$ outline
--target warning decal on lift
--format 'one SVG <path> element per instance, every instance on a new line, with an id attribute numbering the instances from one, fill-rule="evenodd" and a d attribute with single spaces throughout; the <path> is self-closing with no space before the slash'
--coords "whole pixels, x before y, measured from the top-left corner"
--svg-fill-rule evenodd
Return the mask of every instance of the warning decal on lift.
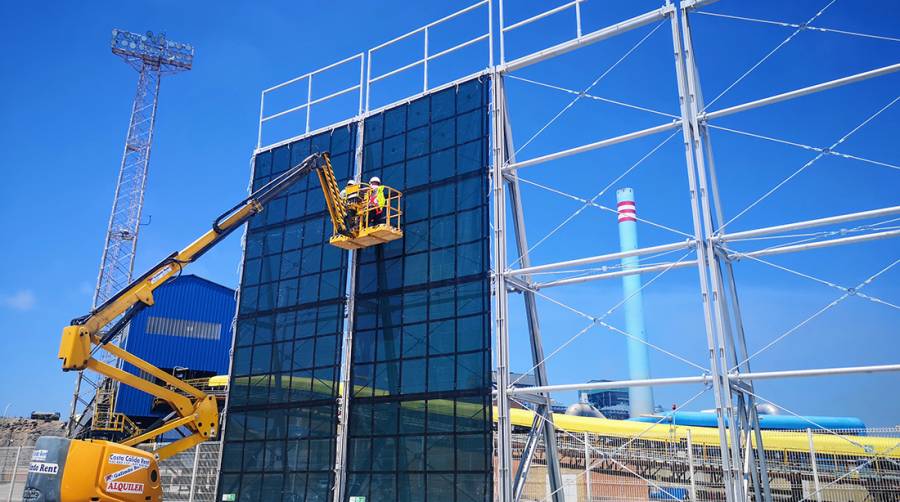
<path id="1" fill-rule="evenodd" d="M 30 462 L 28 473 L 45 474 L 54 475 L 58 473 L 58 464 L 54 463 L 36 462 Z"/>
<path id="2" fill-rule="evenodd" d="M 144 492 L 144 483 L 127 482 L 111 481 L 107 483 L 106 490 L 108 492 L 139 494 Z"/>

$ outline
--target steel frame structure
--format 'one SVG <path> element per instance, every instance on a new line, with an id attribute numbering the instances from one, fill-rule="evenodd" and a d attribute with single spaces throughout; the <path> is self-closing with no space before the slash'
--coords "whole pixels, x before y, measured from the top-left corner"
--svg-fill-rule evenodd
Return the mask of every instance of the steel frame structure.
<path id="1" fill-rule="evenodd" d="M 164 33 L 155 34 L 148 32 L 144 35 L 115 29 L 112 32 L 111 51 L 139 73 L 139 77 L 123 152 L 96 285 L 91 308 L 96 309 L 131 282 L 147 179 L 161 80 L 164 75 L 191 70 L 195 50 L 191 45 L 167 40 Z M 76 380 L 67 434 L 75 433 L 75 417 L 79 403 L 86 407 L 90 404 L 82 395 L 81 383 L 85 380 L 96 391 L 104 390 L 113 403 L 118 386 L 107 380 L 96 382 L 85 379 L 83 372 L 78 372 Z M 114 356 L 102 352 L 101 360 L 109 364 L 119 364 Z M 127 327 L 112 342 L 123 346 L 127 335 Z"/>
<path id="2" fill-rule="evenodd" d="M 518 501 L 539 440 L 545 448 L 551 494 L 547 497 L 555 502 L 564 500 L 550 402 L 552 392 L 642 386 L 697 385 L 712 388 L 715 400 L 726 501 L 772 500 L 755 402 L 759 398 L 752 385 L 758 380 L 869 373 L 900 372 L 900 364 L 754 372 L 749 361 L 756 355 L 748 352 L 734 271 L 736 261 L 834 246 L 840 246 L 900 236 L 900 230 L 871 228 L 869 233 L 740 252 L 728 246 L 735 241 L 900 214 L 899 205 L 729 233 L 721 204 L 709 129 L 720 127 L 712 122 L 723 117 L 899 72 L 897 63 L 711 111 L 704 102 L 690 20 L 715 0 L 660 0 L 661 6 L 609 26 L 583 33 L 581 0 L 573 0 L 507 26 L 504 17 L 504 0 L 482 0 L 441 19 L 357 55 L 262 92 L 305 78 L 310 80 L 307 103 L 274 115 L 264 116 L 261 105 L 257 153 L 350 122 L 362 123 L 367 117 L 389 107 L 459 83 L 481 74 L 491 76 L 491 156 L 492 242 L 495 352 L 496 360 L 497 459 L 495 495 L 503 502 Z M 690 198 L 692 233 L 683 241 L 559 262 L 533 265 L 530 261 L 518 170 L 664 132 L 676 134 L 681 131 Z M 709 366 L 699 375 L 592 383 L 550 384 L 543 347 L 537 299 L 542 289 L 693 266 L 698 272 Z M 529 159 L 516 159 L 504 81 L 516 71 L 654 23 L 670 27 L 680 111 L 664 123 Z M 262 146 L 262 125 L 267 119 L 300 110 L 355 89 L 359 91 L 360 103 L 356 117 L 310 132 L 308 118 L 306 132 L 287 140 Z M 575 35 L 567 41 L 507 61 L 507 33 L 542 19 L 567 12 L 573 14 Z M 523 294 L 536 387 L 515 389 L 510 380 L 509 294 Z M 487 40 L 486 69 L 430 88 L 427 64 L 436 57 Z M 429 54 L 428 31 L 435 26 L 486 5 L 488 31 L 440 53 Z M 629 256 L 648 256 L 673 251 L 687 252 L 682 260 L 536 283 L 532 274 L 586 265 L 613 262 Z M 377 108 L 371 106 L 370 87 L 378 81 L 422 65 L 423 92 Z M 423 56 L 413 62 L 372 77 L 372 57 L 377 51 L 421 32 L 424 36 Z M 312 100 L 311 75 L 358 58 L 360 62 L 360 82 L 338 93 Z M 518 469 L 513 473 L 512 440 L 509 410 L 513 400 L 529 401 L 537 410 Z M 346 437 L 339 423 L 335 502 L 344 501 Z M 342 381 L 347 389 L 353 325 L 349 320 L 344 329 Z M 864 160 L 833 151 L 835 146 L 823 149 L 794 144 L 824 155 L 837 155 Z M 358 127 L 357 170 L 360 165 L 363 127 Z M 509 263 L 509 245 L 515 246 L 518 267 Z M 351 309 L 355 290 L 350 273 L 348 290 Z M 346 417 L 348 398 L 341 399 L 342 416 Z M 856 289 L 839 287 L 848 295 L 859 294 Z M 784 24 L 802 30 L 813 26 Z M 588 92 L 568 91 L 583 98 Z M 500 48 L 495 65 L 495 45 Z"/>
<path id="3" fill-rule="evenodd" d="M 728 234 L 719 195 L 709 129 L 714 119 L 895 72 L 900 68 L 896 64 L 706 113 L 696 60 L 690 23 L 692 12 L 713 1 L 685 0 L 677 6 L 668 2 L 661 8 L 585 35 L 581 29 L 580 2 L 576 0 L 505 28 L 501 27 L 501 63 L 496 75 L 499 79 L 512 71 L 653 22 L 670 20 L 681 114 L 671 122 L 523 161 L 494 162 L 494 177 L 506 177 L 509 196 L 513 197 L 516 170 L 678 128 L 682 131 L 691 202 L 694 237 L 688 241 L 531 267 L 523 259 L 520 267 L 497 270 L 498 320 L 496 328 L 498 361 L 508 361 L 508 332 L 500 318 L 509 314 L 498 305 L 505 301 L 505 284 L 511 281 L 520 291 L 533 293 L 544 288 L 691 266 L 698 268 L 710 366 L 707 374 L 695 377 L 553 385 L 520 389 L 498 386 L 499 500 L 510 500 L 511 489 L 521 481 L 503 470 L 509 456 L 505 404 L 514 396 L 542 395 L 562 391 L 696 383 L 711 385 L 715 396 L 726 499 L 730 501 L 748 500 L 751 482 L 757 498 L 772 500 L 756 411 L 753 381 L 760 379 L 898 371 L 900 365 L 795 370 L 755 373 L 751 370 L 732 263 L 741 258 L 793 252 L 899 236 L 897 231 L 882 231 L 862 235 L 740 253 L 729 250 L 726 243 L 739 239 L 896 214 L 896 206 Z M 505 62 L 503 32 L 569 8 L 576 9 L 576 39 L 509 62 Z M 540 283 L 530 282 L 529 275 L 537 272 L 616 260 L 626 256 L 653 254 L 680 249 L 693 249 L 696 259 Z M 505 218 L 495 218 L 495 264 L 507 264 L 503 237 Z M 503 184 L 494 183 L 495 212 L 505 212 Z M 507 126 L 500 123 L 495 131 L 504 131 Z M 552 464 L 552 452 L 548 451 L 548 464 Z M 756 448 L 749 446 L 752 434 Z M 494 88 L 502 93 L 502 83 Z M 498 363 L 498 373 L 506 369 Z M 514 206 L 513 213 L 522 210 Z"/>

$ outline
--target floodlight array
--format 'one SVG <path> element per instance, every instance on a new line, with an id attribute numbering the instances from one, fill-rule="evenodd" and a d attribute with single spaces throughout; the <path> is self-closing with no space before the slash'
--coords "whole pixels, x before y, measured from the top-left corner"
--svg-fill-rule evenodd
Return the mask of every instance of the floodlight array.
<path id="1" fill-rule="evenodd" d="M 168 67 L 187 70 L 191 68 L 194 55 L 194 48 L 189 44 L 171 41 L 166 39 L 165 33 L 154 34 L 149 31 L 144 34 L 140 34 L 121 30 L 113 29 L 111 43 L 112 52 L 126 58 L 134 58 Z"/>

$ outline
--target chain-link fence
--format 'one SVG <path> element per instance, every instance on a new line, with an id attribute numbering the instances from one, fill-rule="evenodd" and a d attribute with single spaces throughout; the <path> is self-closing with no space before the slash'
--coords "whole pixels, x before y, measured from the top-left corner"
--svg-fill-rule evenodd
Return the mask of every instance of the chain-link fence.
<path id="1" fill-rule="evenodd" d="M 214 502 L 218 470 L 219 442 L 205 442 L 192 449 L 165 460 L 160 465 L 165 501 L 192 502 Z M 21 501 L 32 453 L 33 446 L 0 447 L 0 502 L 17 502 Z"/>
<path id="2" fill-rule="evenodd" d="M 617 437 L 586 433 L 559 432 L 557 436 L 565 502 L 684 500 L 698 502 L 725 500 L 719 445 L 673 434 L 670 440 Z M 766 431 L 766 462 L 772 501 L 846 502 L 877 502 L 900 501 L 900 429 L 867 429 L 817 434 L 807 431 Z M 220 442 L 207 442 L 162 462 L 160 467 L 166 501 L 214 502 Z M 0 502 L 20 502 L 33 447 L 0 447 Z M 537 502 L 551 499 L 543 444 L 538 443 L 520 501 Z M 858 446 L 865 452 L 870 442 L 880 444 L 879 449 L 863 455 L 836 454 L 819 445 L 824 437 Z M 513 434 L 515 470 L 527 440 L 527 434 Z M 803 441 L 804 449 L 787 449 L 770 446 Z M 753 500 L 765 500 L 757 495 L 752 480 L 745 481 Z"/>
<path id="3" fill-rule="evenodd" d="M 561 433 L 557 435 L 564 498 L 566 502 L 682 500 L 699 502 L 725 500 L 720 451 L 718 445 L 694 443 L 691 437 L 668 440 L 651 440 L 603 436 L 590 433 Z M 803 440 L 808 447 L 803 450 L 765 447 L 767 470 L 772 500 L 826 502 L 900 501 L 900 432 L 896 429 L 834 431 L 826 436 L 833 440 L 857 443 L 861 452 L 867 452 L 866 438 L 876 438 L 881 447 L 873 454 L 847 455 L 815 450 L 818 439 L 827 435 L 807 431 L 766 431 L 765 440 L 774 445 Z M 529 502 L 550 500 L 550 489 L 543 445 L 539 442 L 520 500 Z M 515 470 L 527 440 L 527 434 L 513 434 Z M 765 500 L 754 484 L 751 475 L 744 483 L 751 500 Z"/>
<path id="4" fill-rule="evenodd" d="M 0 447 L 0 501 L 20 501 L 30 462 L 33 448 L 32 446 L 16 446 L 14 447 Z"/>

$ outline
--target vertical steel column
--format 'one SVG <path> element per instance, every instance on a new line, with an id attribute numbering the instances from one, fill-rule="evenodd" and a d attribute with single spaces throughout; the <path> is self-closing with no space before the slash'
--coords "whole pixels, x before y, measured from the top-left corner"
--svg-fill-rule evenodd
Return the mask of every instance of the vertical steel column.
<path id="1" fill-rule="evenodd" d="M 575 0 L 576 26 L 576 34 L 579 39 L 582 35 L 582 21 L 581 10 L 580 6 L 581 0 Z"/>
<path id="2" fill-rule="evenodd" d="M 422 93 L 427 92 L 428 88 L 428 71 L 429 49 L 429 32 L 427 24 L 424 29 L 424 45 L 423 68 L 423 88 Z"/>
<path id="3" fill-rule="evenodd" d="M 368 112 L 370 108 L 370 101 L 371 79 L 372 55 L 372 51 L 371 49 L 367 51 L 366 73 L 365 92 L 365 111 Z"/>
<path id="4" fill-rule="evenodd" d="M 822 498 L 821 489 L 817 465 L 815 448 L 813 434 L 810 428 L 806 429 L 809 445 L 809 453 L 813 476 L 815 493 L 817 502 L 822 502 Z"/>
<path id="5" fill-rule="evenodd" d="M 18 463 L 20 456 L 22 447 L 18 445 L 14 461 L 12 471 L 10 482 L 10 487 L 7 499 L 7 502 L 11 502 L 13 499 L 13 493 L 15 490 L 15 480 L 18 468 Z"/>
<path id="6" fill-rule="evenodd" d="M 507 312 L 508 308 L 508 293 L 504 272 L 507 265 L 506 234 L 506 198 L 503 174 L 505 145 L 501 139 L 503 129 L 500 108 L 501 98 L 503 90 L 500 72 L 495 69 L 491 76 L 492 98 L 491 130 L 492 148 L 492 162 L 491 177 L 494 206 L 493 220 L 494 228 L 494 263 L 493 286 L 495 298 L 494 325 L 496 341 L 497 369 L 497 392 L 496 397 L 498 414 L 497 419 L 498 451 L 498 492 L 500 502 L 512 502 L 513 498 L 511 467 L 512 459 L 511 426 L 509 418 L 509 348 Z"/>
<path id="7" fill-rule="evenodd" d="M 752 428 L 751 422 L 751 416 L 747 408 L 747 395 L 743 392 L 752 382 L 742 382 L 738 385 L 731 381 L 730 387 L 735 393 L 737 413 L 733 427 L 737 430 L 742 440 L 741 444 L 745 445 L 745 452 L 741 462 L 743 477 L 742 485 L 744 492 L 748 492 L 749 482 L 753 483 L 753 493 L 759 495 L 762 491 L 750 436 Z M 722 368 L 729 368 L 730 364 L 740 361 L 738 354 L 727 301 L 729 295 L 723 290 L 719 304 L 724 321 L 724 330 L 722 334 L 726 356 Z M 715 256 L 719 281 L 723 286 L 727 284 L 723 277 L 721 249 L 714 247 Z M 698 95 L 698 102 L 702 104 L 702 95 Z M 736 299 L 736 291 L 732 289 L 735 294 L 732 299 Z M 734 321 L 741 325 L 739 318 Z M 711 185 L 714 180 L 711 175 Z M 716 219 L 721 222 L 721 217 Z M 744 353 L 747 347 L 743 347 Z M 704 129 L 703 125 L 699 126 Z"/>
<path id="8" fill-rule="evenodd" d="M 76 414 L 81 393 L 81 386 L 83 378 L 84 378 L 83 371 L 78 371 L 76 375 L 76 382 L 75 382 L 72 400 L 70 407 L 70 413 L 66 425 L 66 437 L 71 438 L 76 429 Z"/>
<path id="9" fill-rule="evenodd" d="M 725 372 L 734 369 L 750 373 L 746 341 L 732 264 L 720 251 L 712 240 L 717 234 L 716 225 L 725 221 L 719 192 L 714 158 L 708 129 L 705 122 L 699 119 L 700 113 L 705 107 L 698 69 L 694 55 L 693 41 L 688 8 L 681 10 L 688 83 L 694 98 L 691 103 L 696 157 L 707 221 L 707 241 L 711 259 L 710 264 L 714 288 L 718 289 L 717 304 L 724 329 L 719 331 L 723 346 L 730 350 L 722 355 L 722 367 Z M 746 382 L 739 386 L 729 385 L 729 392 L 733 389 L 737 394 L 739 417 L 729 424 L 734 430 L 732 434 L 732 450 L 735 461 L 740 453 L 741 442 L 734 441 L 734 435 L 745 437 L 748 458 L 743 475 L 753 481 L 755 497 L 762 496 L 765 501 L 770 502 L 772 498 L 765 455 L 753 391 L 753 382 Z M 729 368 L 728 353 L 732 355 L 734 364 L 743 361 L 740 367 Z M 729 300 L 734 323 L 734 332 L 729 317 Z M 756 438 L 755 453 L 752 445 L 751 434 Z M 712 205 L 709 200 L 709 192 L 712 192 Z M 706 182 L 709 190 L 702 186 Z M 724 291 L 726 284 L 730 290 Z"/>
<path id="10" fill-rule="evenodd" d="M 499 30 L 498 32 L 499 42 L 500 64 L 502 65 L 506 63 L 505 56 L 505 31 L 504 8 L 504 0 L 499 0 L 499 9 L 498 14 L 499 26 Z"/>
<path id="11" fill-rule="evenodd" d="M 751 454 L 750 474 L 759 485 L 756 492 L 758 498 L 761 492 L 764 502 L 772 502 L 772 497 L 767 462 L 754 394 L 754 387 L 753 380 L 745 381 L 738 389 L 741 413 L 747 426 L 747 441 L 746 448 L 750 449 L 754 448 L 750 436 L 752 432 L 755 441 L 755 455 Z M 746 340 L 732 263 L 726 257 L 724 251 L 717 249 L 720 260 L 724 265 L 732 310 L 734 314 L 734 321 L 736 338 L 733 342 L 735 362 L 742 362 L 736 369 L 743 373 L 750 373 L 751 369 L 748 360 L 749 353 L 747 349 Z M 715 187 L 714 170 L 711 170 L 712 178 Z M 755 463 L 753 463 L 754 457 L 758 463 L 758 471 Z M 718 221 L 723 221 L 720 213 Z M 717 204 L 717 208 L 722 207 Z"/>
<path id="12" fill-rule="evenodd" d="M 258 128 L 257 149 L 261 148 L 262 136 L 262 132 L 264 113 L 264 105 L 265 91 L 262 91 L 260 99 L 260 107 Z"/>
<path id="13" fill-rule="evenodd" d="M 695 477 L 694 465 L 693 446 L 691 429 L 690 431 L 689 427 L 686 431 L 687 451 L 687 458 L 689 471 L 690 491 L 690 498 L 691 502 L 697 502 L 696 486 Z"/>
<path id="14" fill-rule="evenodd" d="M 694 152 L 694 118 L 691 105 L 692 94 L 689 89 L 689 85 L 685 67 L 686 59 L 682 46 L 678 21 L 674 7 L 669 3 L 668 15 L 671 23 L 677 82 L 680 102 L 683 137 L 691 202 L 692 218 L 695 238 L 698 242 L 696 249 L 700 284 L 712 384 L 717 409 L 717 429 L 719 434 L 724 483 L 727 502 L 736 502 L 744 500 L 739 480 L 735 480 L 735 476 L 732 468 L 733 458 L 729 446 L 727 423 L 734 424 L 733 406 L 729 390 L 730 385 L 724 372 L 727 368 L 720 368 L 722 351 L 717 341 L 716 328 L 719 324 L 718 309 L 710 304 L 715 301 L 714 292 L 710 292 L 710 279 L 707 265 L 712 257 L 708 256 L 709 250 L 704 237 L 704 228 L 707 218 L 701 216 L 700 200 L 703 195 L 698 185 L 698 171 L 695 167 Z"/>
<path id="15" fill-rule="evenodd" d="M 746 381 L 746 388 L 749 392 L 739 393 L 740 407 L 747 416 L 748 425 L 752 430 L 755 440 L 755 454 L 759 467 L 758 474 L 755 465 L 751 465 L 751 474 L 761 486 L 764 502 L 772 502 L 772 497 L 767 464 L 754 393 L 754 385 L 752 381 Z M 735 364 L 741 363 L 735 369 L 742 372 L 751 372 L 744 328 L 732 262 L 728 259 L 726 253 L 717 246 L 717 253 L 720 263 L 724 265 L 725 282 L 728 286 L 731 308 L 734 315 L 734 333 L 737 337 L 731 342 L 735 350 Z M 718 225 L 726 222 L 719 192 L 715 162 L 707 124 L 704 120 L 700 125 L 700 131 L 704 143 L 709 170 L 709 179 Z M 702 108 L 704 103 L 702 90 L 699 86 L 699 71 L 695 63 L 694 70 L 695 79 L 698 83 L 698 102 Z M 724 232 L 724 227 L 719 227 L 717 235 Z M 752 447 L 748 435 L 747 449 Z M 692 47 L 692 38 L 689 31 L 687 33 Z M 759 489 L 755 492 L 759 497 Z M 691 29 L 688 21 L 687 28 Z"/>
<path id="16" fill-rule="evenodd" d="M 196 489 L 196 484 L 198 468 L 199 465 L 200 451 L 202 444 L 198 444 L 194 450 L 194 458 L 191 477 L 191 481 L 188 502 L 194 502 L 194 500 Z"/>
<path id="17" fill-rule="evenodd" d="M 334 497 L 333 502 L 343 502 L 346 490 L 346 456 L 348 440 L 349 407 L 350 401 L 352 355 L 356 285 L 356 278 L 355 271 L 357 267 L 358 257 L 358 250 L 351 250 L 348 269 L 347 290 L 346 318 L 342 348 L 343 357 L 341 367 L 341 394 L 339 398 L 339 409 L 336 444 Z M 354 180 L 360 181 L 363 162 L 364 118 L 360 118 L 357 124 L 357 141 L 355 153 L 355 163 Z"/>
<path id="18" fill-rule="evenodd" d="M 523 492 L 533 457 L 538 445 L 539 438 L 543 436 L 552 498 L 553 502 L 564 502 L 564 496 L 556 435 L 553 419 L 550 394 L 541 393 L 544 402 L 538 405 L 532 427 L 530 431 L 514 477 L 514 499 L 519 500 Z M 536 298 L 532 291 L 526 289 L 523 293 L 534 370 L 535 384 L 539 386 L 550 385 L 544 361 L 545 357 L 543 347 Z M 513 172 L 506 175 L 506 187 L 509 192 L 514 235 L 521 267 L 530 267 L 523 207 L 517 174 Z M 515 162 L 515 152 L 505 93 L 501 93 L 501 102 L 502 140 L 506 149 L 506 162 Z M 530 276 L 526 275 L 520 278 L 530 284 Z"/>
<path id="19" fill-rule="evenodd" d="M 307 78 L 308 82 L 307 95 L 306 110 L 305 129 L 305 133 L 309 133 L 310 129 L 310 122 L 312 95 L 312 84 L 313 74 L 309 74 Z"/>
<path id="20" fill-rule="evenodd" d="M 488 18 L 487 22 L 488 26 L 488 50 L 489 68 L 492 68 L 494 65 L 494 41 L 493 18 L 493 0 L 488 0 L 487 9 L 488 7 Z"/>
<path id="21" fill-rule="evenodd" d="M 589 439 L 589 433 L 583 433 L 584 447 L 585 476 L 586 496 L 587 502 L 593 502 L 592 491 L 592 485 L 591 474 L 592 470 L 591 447 Z"/>

